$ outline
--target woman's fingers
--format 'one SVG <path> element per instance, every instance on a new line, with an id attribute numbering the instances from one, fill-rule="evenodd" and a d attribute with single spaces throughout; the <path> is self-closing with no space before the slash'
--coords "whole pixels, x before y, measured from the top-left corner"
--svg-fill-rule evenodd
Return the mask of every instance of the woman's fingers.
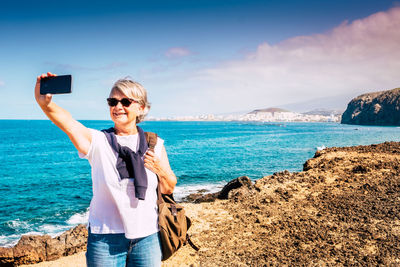
<path id="1" fill-rule="evenodd" d="M 156 155 L 150 150 L 148 150 L 145 155 L 145 158 L 155 159 L 156 157 Z"/>
<path id="2" fill-rule="evenodd" d="M 41 95 L 40 92 L 40 87 L 41 79 L 48 77 L 51 77 L 58 76 L 50 72 L 46 72 L 48 73 L 44 73 L 39 76 L 37 76 L 37 79 L 35 87 L 35 97 L 39 105 L 47 105 L 51 102 L 52 98 L 52 94 Z"/>
<path id="3" fill-rule="evenodd" d="M 147 163 L 145 161 L 144 167 L 156 173 L 157 172 L 157 168 L 153 165 L 155 164 Z"/>
<path id="4" fill-rule="evenodd" d="M 52 100 L 52 95 L 50 94 L 46 94 L 45 97 L 46 97 L 46 101 L 49 102 Z"/>
<path id="5" fill-rule="evenodd" d="M 154 152 L 151 150 L 147 150 L 146 155 L 148 155 L 155 156 Z"/>
<path id="6" fill-rule="evenodd" d="M 53 77 L 57 76 L 57 75 L 50 72 L 48 72 L 46 73 L 48 74 L 44 73 L 37 77 L 38 82 L 39 81 L 43 78 L 48 77 Z"/>
<path id="7" fill-rule="evenodd" d="M 160 169 L 159 159 L 155 156 L 153 152 L 148 151 L 145 155 L 144 160 L 144 166 L 154 172 L 155 172 Z"/>
<path id="8" fill-rule="evenodd" d="M 153 157 L 145 157 L 144 160 L 145 163 L 158 164 L 158 162 L 159 162 L 157 158 Z"/>

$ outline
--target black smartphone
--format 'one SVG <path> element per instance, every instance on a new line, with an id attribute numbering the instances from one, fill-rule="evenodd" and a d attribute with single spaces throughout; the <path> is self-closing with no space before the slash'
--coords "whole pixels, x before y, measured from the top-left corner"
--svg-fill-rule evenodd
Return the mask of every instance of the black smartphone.
<path id="1" fill-rule="evenodd" d="M 53 76 L 42 78 L 40 84 L 40 94 L 44 95 L 49 93 L 52 94 L 64 94 L 71 93 L 72 91 L 72 76 L 70 75 L 61 75 L 59 76 Z"/>

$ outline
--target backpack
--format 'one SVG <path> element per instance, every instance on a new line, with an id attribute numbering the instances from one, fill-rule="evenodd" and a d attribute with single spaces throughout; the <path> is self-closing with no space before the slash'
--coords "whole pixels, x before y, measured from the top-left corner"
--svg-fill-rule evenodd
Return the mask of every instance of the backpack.
<path id="1" fill-rule="evenodd" d="M 171 257 L 177 250 L 187 243 L 191 244 L 191 247 L 197 251 L 200 249 L 197 246 L 193 244 L 187 232 L 191 225 L 191 221 L 189 217 L 186 216 L 183 206 L 176 203 L 172 195 L 162 194 L 161 193 L 158 187 L 157 188 L 158 199 L 157 201 L 159 217 L 158 224 L 159 224 L 162 252 L 162 261 L 164 261 Z M 145 132 L 146 139 L 150 150 L 154 151 L 157 141 L 157 134 L 149 132 Z"/>

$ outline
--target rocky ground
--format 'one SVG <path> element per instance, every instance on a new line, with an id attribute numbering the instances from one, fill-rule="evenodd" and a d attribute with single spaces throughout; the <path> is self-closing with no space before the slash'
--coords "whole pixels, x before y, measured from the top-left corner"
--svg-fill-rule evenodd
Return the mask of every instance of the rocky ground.
<path id="1" fill-rule="evenodd" d="M 353 265 L 357 266 L 400 265 L 400 143 L 391 142 L 377 145 L 342 148 L 331 148 L 317 152 L 315 156 L 304 164 L 304 171 L 296 173 L 282 172 L 258 180 L 254 187 L 249 186 L 231 191 L 228 200 L 221 200 L 211 203 L 201 203 L 202 208 L 192 215 L 195 225 L 192 230 L 193 239 L 203 248 L 195 261 L 203 266 L 228 266 L 232 265 L 242 266 L 287 265 Z M 180 251 L 173 260 L 189 253 L 193 253 L 188 246 L 185 251 Z"/>
<path id="2" fill-rule="evenodd" d="M 317 152 L 314 158 L 308 160 L 304 165 L 304 171 L 295 173 L 285 171 L 257 180 L 255 184 L 249 183 L 242 177 L 239 182 L 244 186 L 218 194 L 204 196 L 200 194 L 192 196 L 192 201 L 202 203 L 185 203 L 187 213 L 192 219 L 193 225 L 190 231 L 193 241 L 202 248 L 196 253 L 190 246 L 186 246 L 170 259 L 162 264 L 166 266 L 265 266 L 298 265 L 318 266 L 335 265 L 369 266 L 384 265 L 400 265 L 400 143 L 391 142 L 377 145 L 340 148 L 330 148 Z M 237 186 L 237 182 L 230 185 L 231 189 Z"/>

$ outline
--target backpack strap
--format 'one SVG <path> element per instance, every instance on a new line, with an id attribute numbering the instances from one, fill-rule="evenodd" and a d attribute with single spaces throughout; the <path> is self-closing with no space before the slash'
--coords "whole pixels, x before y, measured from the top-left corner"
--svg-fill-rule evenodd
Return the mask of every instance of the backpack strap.
<path id="1" fill-rule="evenodd" d="M 193 243 L 190 238 L 189 234 L 186 235 L 186 240 L 189 245 L 196 251 L 198 251 L 201 249 Z"/>
<path id="2" fill-rule="evenodd" d="M 156 147 L 158 135 L 156 133 L 150 132 L 144 132 L 146 140 L 148 144 L 149 150 L 154 151 L 155 145 Z"/>

